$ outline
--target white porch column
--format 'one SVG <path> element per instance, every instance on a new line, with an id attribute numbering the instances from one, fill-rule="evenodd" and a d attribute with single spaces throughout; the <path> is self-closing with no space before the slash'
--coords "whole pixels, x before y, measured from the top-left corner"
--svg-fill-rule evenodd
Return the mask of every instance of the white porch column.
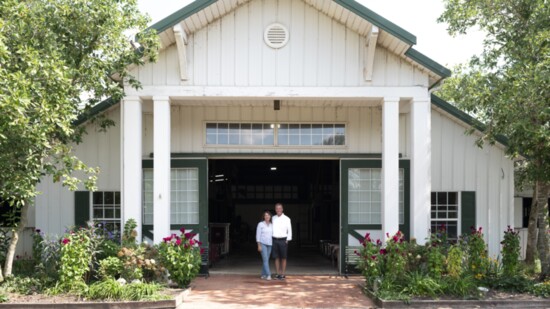
<path id="1" fill-rule="evenodd" d="M 399 229 L 399 98 L 393 97 L 391 98 L 384 98 L 383 106 L 382 133 L 383 136 L 382 163 L 382 231 L 391 235 L 395 234 Z"/>
<path id="2" fill-rule="evenodd" d="M 154 190 L 153 200 L 154 202 L 153 208 L 154 226 L 154 243 L 160 243 L 163 238 L 170 235 L 170 218 L 171 196 L 171 171 L 170 167 L 171 153 L 171 124 L 170 101 L 169 97 L 153 97 L 154 113 Z"/>
<path id="3" fill-rule="evenodd" d="M 122 100 L 121 109 L 122 107 L 121 118 L 122 125 L 121 134 L 122 146 L 121 157 L 121 167 L 122 171 L 121 184 L 121 201 L 122 229 L 125 222 L 129 219 L 134 219 L 137 224 L 136 230 L 138 234 L 136 240 L 141 243 L 142 237 L 142 102 L 140 97 L 134 96 L 130 97 L 126 97 Z"/>
<path id="4" fill-rule="evenodd" d="M 411 195 L 411 203 L 410 207 L 411 215 L 410 219 L 411 227 L 411 237 L 416 238 L 418 244 L 424 244 L 427 237 L 430 226 L 431 190 L 431 107 L 429 98 L 415 98 L 411 103 L 411 119 L 410 123 L 411 141 L 411 185 L 410 189 Z"/>

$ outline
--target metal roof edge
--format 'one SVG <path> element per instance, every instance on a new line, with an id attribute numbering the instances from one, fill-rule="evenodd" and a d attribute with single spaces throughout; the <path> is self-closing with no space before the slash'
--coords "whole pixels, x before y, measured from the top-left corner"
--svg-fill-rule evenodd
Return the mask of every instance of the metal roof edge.
<path id="1" fill-rule="evenodd" d="M 332 1 L 351 11 L 366 20 L 410 45 L 415 45 L 417 40 L 415 35 L 414 35 L 366 7 L 354 0 L 334 0 Z"/>
<path id="2" fill-rule="evenodd" d="M 461 110 L 455 106 L 432 93 L 431 96 L 431 103 L 435 106 L 446 112 L 455 118 L 471 126 L 480 132 L 484 132 L 486 129 L 486 125 L 480 121 L 468 114 Z M 504 146 L 508 147 L 508 139 L 502 135 L 495 136 L 495 140 Z"/>
<path id="3" fill-rule="evenodd" d="M 405 52 L 405 56 L 409 57 L 412 60 L 425 67 L 442 78 L 446 78 L 451 76 L 452 74 L 451 70 L 438 63 L 432 59 L 416 50 L 411 47 Z"/>

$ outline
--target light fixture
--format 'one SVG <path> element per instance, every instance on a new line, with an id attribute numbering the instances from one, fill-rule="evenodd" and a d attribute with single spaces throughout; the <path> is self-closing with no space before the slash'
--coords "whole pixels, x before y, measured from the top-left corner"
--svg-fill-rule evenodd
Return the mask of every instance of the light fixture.
<path id="1" fill-rule="evenodd" d="M 281 104 L 280 100 L 274 100 L 274 110 L 278 111 L 279 109 L 280 111 Z"/>
<path id="2" fill-rule="evenodd" d="M 221 175 L 215 175 L 216 178 L 219 178 L 224 177 L 224 174 L 219 174 Z"/>
<path id="3" fill-rule="evenodd" d="M 277 169 L 277 167 L 272 167 L 270 168 L 272 171 L 276 171 Z"/>

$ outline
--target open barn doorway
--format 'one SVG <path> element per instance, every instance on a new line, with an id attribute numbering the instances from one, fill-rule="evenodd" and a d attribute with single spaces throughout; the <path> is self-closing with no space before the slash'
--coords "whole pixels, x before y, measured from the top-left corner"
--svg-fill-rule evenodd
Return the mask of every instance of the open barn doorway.
<path id="1" fill-rule="evenodd" d="M 256 251 L 255 234 L 256 227 L 264 210 L 270 210 L 274 215 L 274 205 L 278 202 L 284 204 L 284 213 L 292 219 L 293 239 L 289 244 L 289 252 L 287 274 L 336 274 L 338 270 L 337 266 L 340 213 L 339 204 L 339 160 L 283 159 L 209 159 L 209 212 L 211 255 L 212 266 L 209 272 L 259 274 L 261 265 L 260 254 Z M 273 274 L 276 268 L 272 267 Z"/>

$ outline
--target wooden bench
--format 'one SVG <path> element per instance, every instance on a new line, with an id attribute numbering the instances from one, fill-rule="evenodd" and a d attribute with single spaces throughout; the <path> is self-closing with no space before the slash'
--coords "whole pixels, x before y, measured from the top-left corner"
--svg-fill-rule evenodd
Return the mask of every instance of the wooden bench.
<path id="1" fill-rule="evenodd" d="M 344 275 L 347 279 L 349 272 L 349 266 L 353 266 L 354 270 L 361 258 L 356 252 L 360 252 L 361 248 L 360 246 L 346 246 L 345 251 L 345 266 Z"/>

